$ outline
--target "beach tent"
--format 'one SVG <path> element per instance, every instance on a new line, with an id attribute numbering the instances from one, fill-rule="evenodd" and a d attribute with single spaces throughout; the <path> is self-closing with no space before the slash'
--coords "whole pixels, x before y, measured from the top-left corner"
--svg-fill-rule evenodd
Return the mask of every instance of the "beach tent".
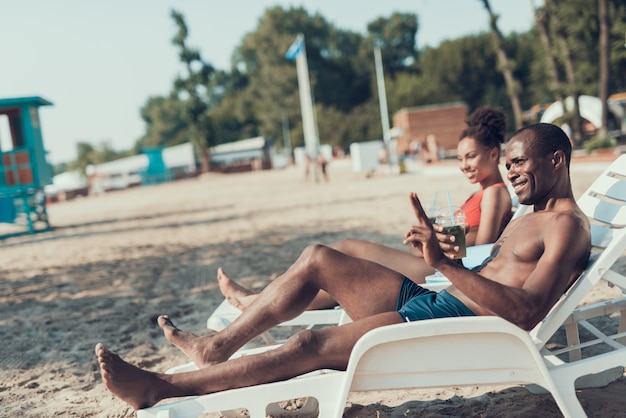
<path id="1" fill-rule="evenodd" d="M 593 96 L 581 95 L 579 99 L 580 116 L 591 123 L 596 129 L 602 126 L 602 103 L 600 99 Z M 552 123 L 564 114 L 562 102 L 556 101 L 546 109 L 541 118 L 540 122 L 545 123 Z M 615 118 L 620 125 L 624 115 L 624 110 L 618 103 L 609 103 L 609 111 Z M 574 101 L 572 97 L 568 97 L 565 101 L 567 111 L 573 110 L 574 105 Z M 622 127 L 618 125 L 618 130 Z"/>

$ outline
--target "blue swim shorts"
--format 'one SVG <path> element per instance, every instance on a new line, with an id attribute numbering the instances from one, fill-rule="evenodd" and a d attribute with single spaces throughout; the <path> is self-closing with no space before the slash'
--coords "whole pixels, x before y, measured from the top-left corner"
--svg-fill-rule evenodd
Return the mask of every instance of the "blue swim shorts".
<path id="1" fill-rule="evenodd" d="M 426 289 L 416 284 L 408 278 L 404 278 L 397 301 L 396 310 L 402 317 L 404 321 L 409 322 L 421 320 L 448 317 L 474 316 L 476 315 L 460 301 L 445 290 L 438 292 Z"/>

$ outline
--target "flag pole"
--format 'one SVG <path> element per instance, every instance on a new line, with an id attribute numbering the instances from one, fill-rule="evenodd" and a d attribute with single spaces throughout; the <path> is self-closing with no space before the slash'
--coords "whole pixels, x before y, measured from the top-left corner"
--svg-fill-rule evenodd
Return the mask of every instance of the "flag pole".
<path id="1" fill-rule="evenodd" d="M 379 103 L 384 144 L 387 152 L 387 161 L 391 171 L 392 161 L 390 141 L 390 129 L 386 96 L 386 92 L 381 53 L 379 42 L 375 42 L 374 48 L 375 64 L 377 84 L 378 89 Z"/>
<path id="2" fill-rule="evenodd" d="M 320 146 L 314 115 L 313 102 L 311 93 L 305 43 L 303 34 L 298 34 L 295 41 L 290 47 L 285 55 L 287 59 L 292 60 L 295 58 L 297 71 L 300 100 L 305 146 L 311 158 L 317 158 Z"/>
<path id="3" fill-rule="evenodd" d="M 289 162 L 291 162 L 292 156 L 292 148 L 290 136 L 289 131 L 289 122 L 287 117 L 283 117 L 282 123 L 283 139 L 283 143 L 285 151 L 286 154 Z"/>

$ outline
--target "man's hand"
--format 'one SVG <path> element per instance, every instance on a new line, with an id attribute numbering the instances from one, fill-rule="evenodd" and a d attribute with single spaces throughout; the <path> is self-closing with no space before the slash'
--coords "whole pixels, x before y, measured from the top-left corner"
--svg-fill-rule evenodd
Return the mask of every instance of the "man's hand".
<path id="1" fill-rule="evenodd" d="M 410 193 L 410 201 L 417 220 L 417 225 L 411 227 L 409 231 L 405 234 L 404 244 L 410 244 L 422 252 L 425 262 L 429 265 L 433 267 L 445 258 L 437 235 L 441 235 L 443 239 L 450 236 L 443 234 L 437 234 L 433 228 L 415 192 Z M 447 245 L 453 246 L 449 244 L 444 244 Z"/>
<path id="2" fill-rule="evenodd" d="M 456 259 L 455 255 L 459 250 L 459 246 L 455 244 L 456 237 L 453 235 L 445 234 L 443 231 L 443 226 L 438 224 L 431 225 L 436 233 L 436 235 L 441 249 L 448 258 L 452 259 Z"/>

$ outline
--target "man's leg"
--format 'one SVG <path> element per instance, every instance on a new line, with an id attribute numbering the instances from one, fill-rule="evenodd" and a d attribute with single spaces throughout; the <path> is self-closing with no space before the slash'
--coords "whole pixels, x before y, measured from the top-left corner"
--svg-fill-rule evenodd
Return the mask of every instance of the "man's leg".
<path id="1" fill-rule="evenodd" d="M 397 299 L 403 276 L 376 263 L 348 256 L 331 248 L 320 245 L 308 246 L 288 271 L 270 283 L 235 321 L 223 330 L 210 336 L 199 337 L 174 327 L 168 319 L 163 317 L 159 317 L 159 325 L 163 328 L 166 338 L 190 357 L 200 368 L 226 360 L 237 350 L 251 339 L 275 325 L 295 317 L 304 311 L 320 290 L 324 290 L 343 307 L 353 321 L 380 313 L 395 311 Z"/>
<path id="2" fill-rule="evenodd" d="M 400 315 L 394 311 L 368 317 L 342 326 L 302 331 L 288 339 L 286 343 L 276 349 L 260 354 L 245 356 L 192 372 L 172 374 L 159 374 L 143 370 L 129 364 L 100 344 L 96 345 L 96 353 L 103 381 L 108 389 L 135 409 L 146 408 L 165 398 L 200 395 L 231 389 L 284 380 L 318 369 L 330 369 L 345 370 L 352 349 L 357 340 L 368 331 L 378 327 L 402 322 Z"/>

